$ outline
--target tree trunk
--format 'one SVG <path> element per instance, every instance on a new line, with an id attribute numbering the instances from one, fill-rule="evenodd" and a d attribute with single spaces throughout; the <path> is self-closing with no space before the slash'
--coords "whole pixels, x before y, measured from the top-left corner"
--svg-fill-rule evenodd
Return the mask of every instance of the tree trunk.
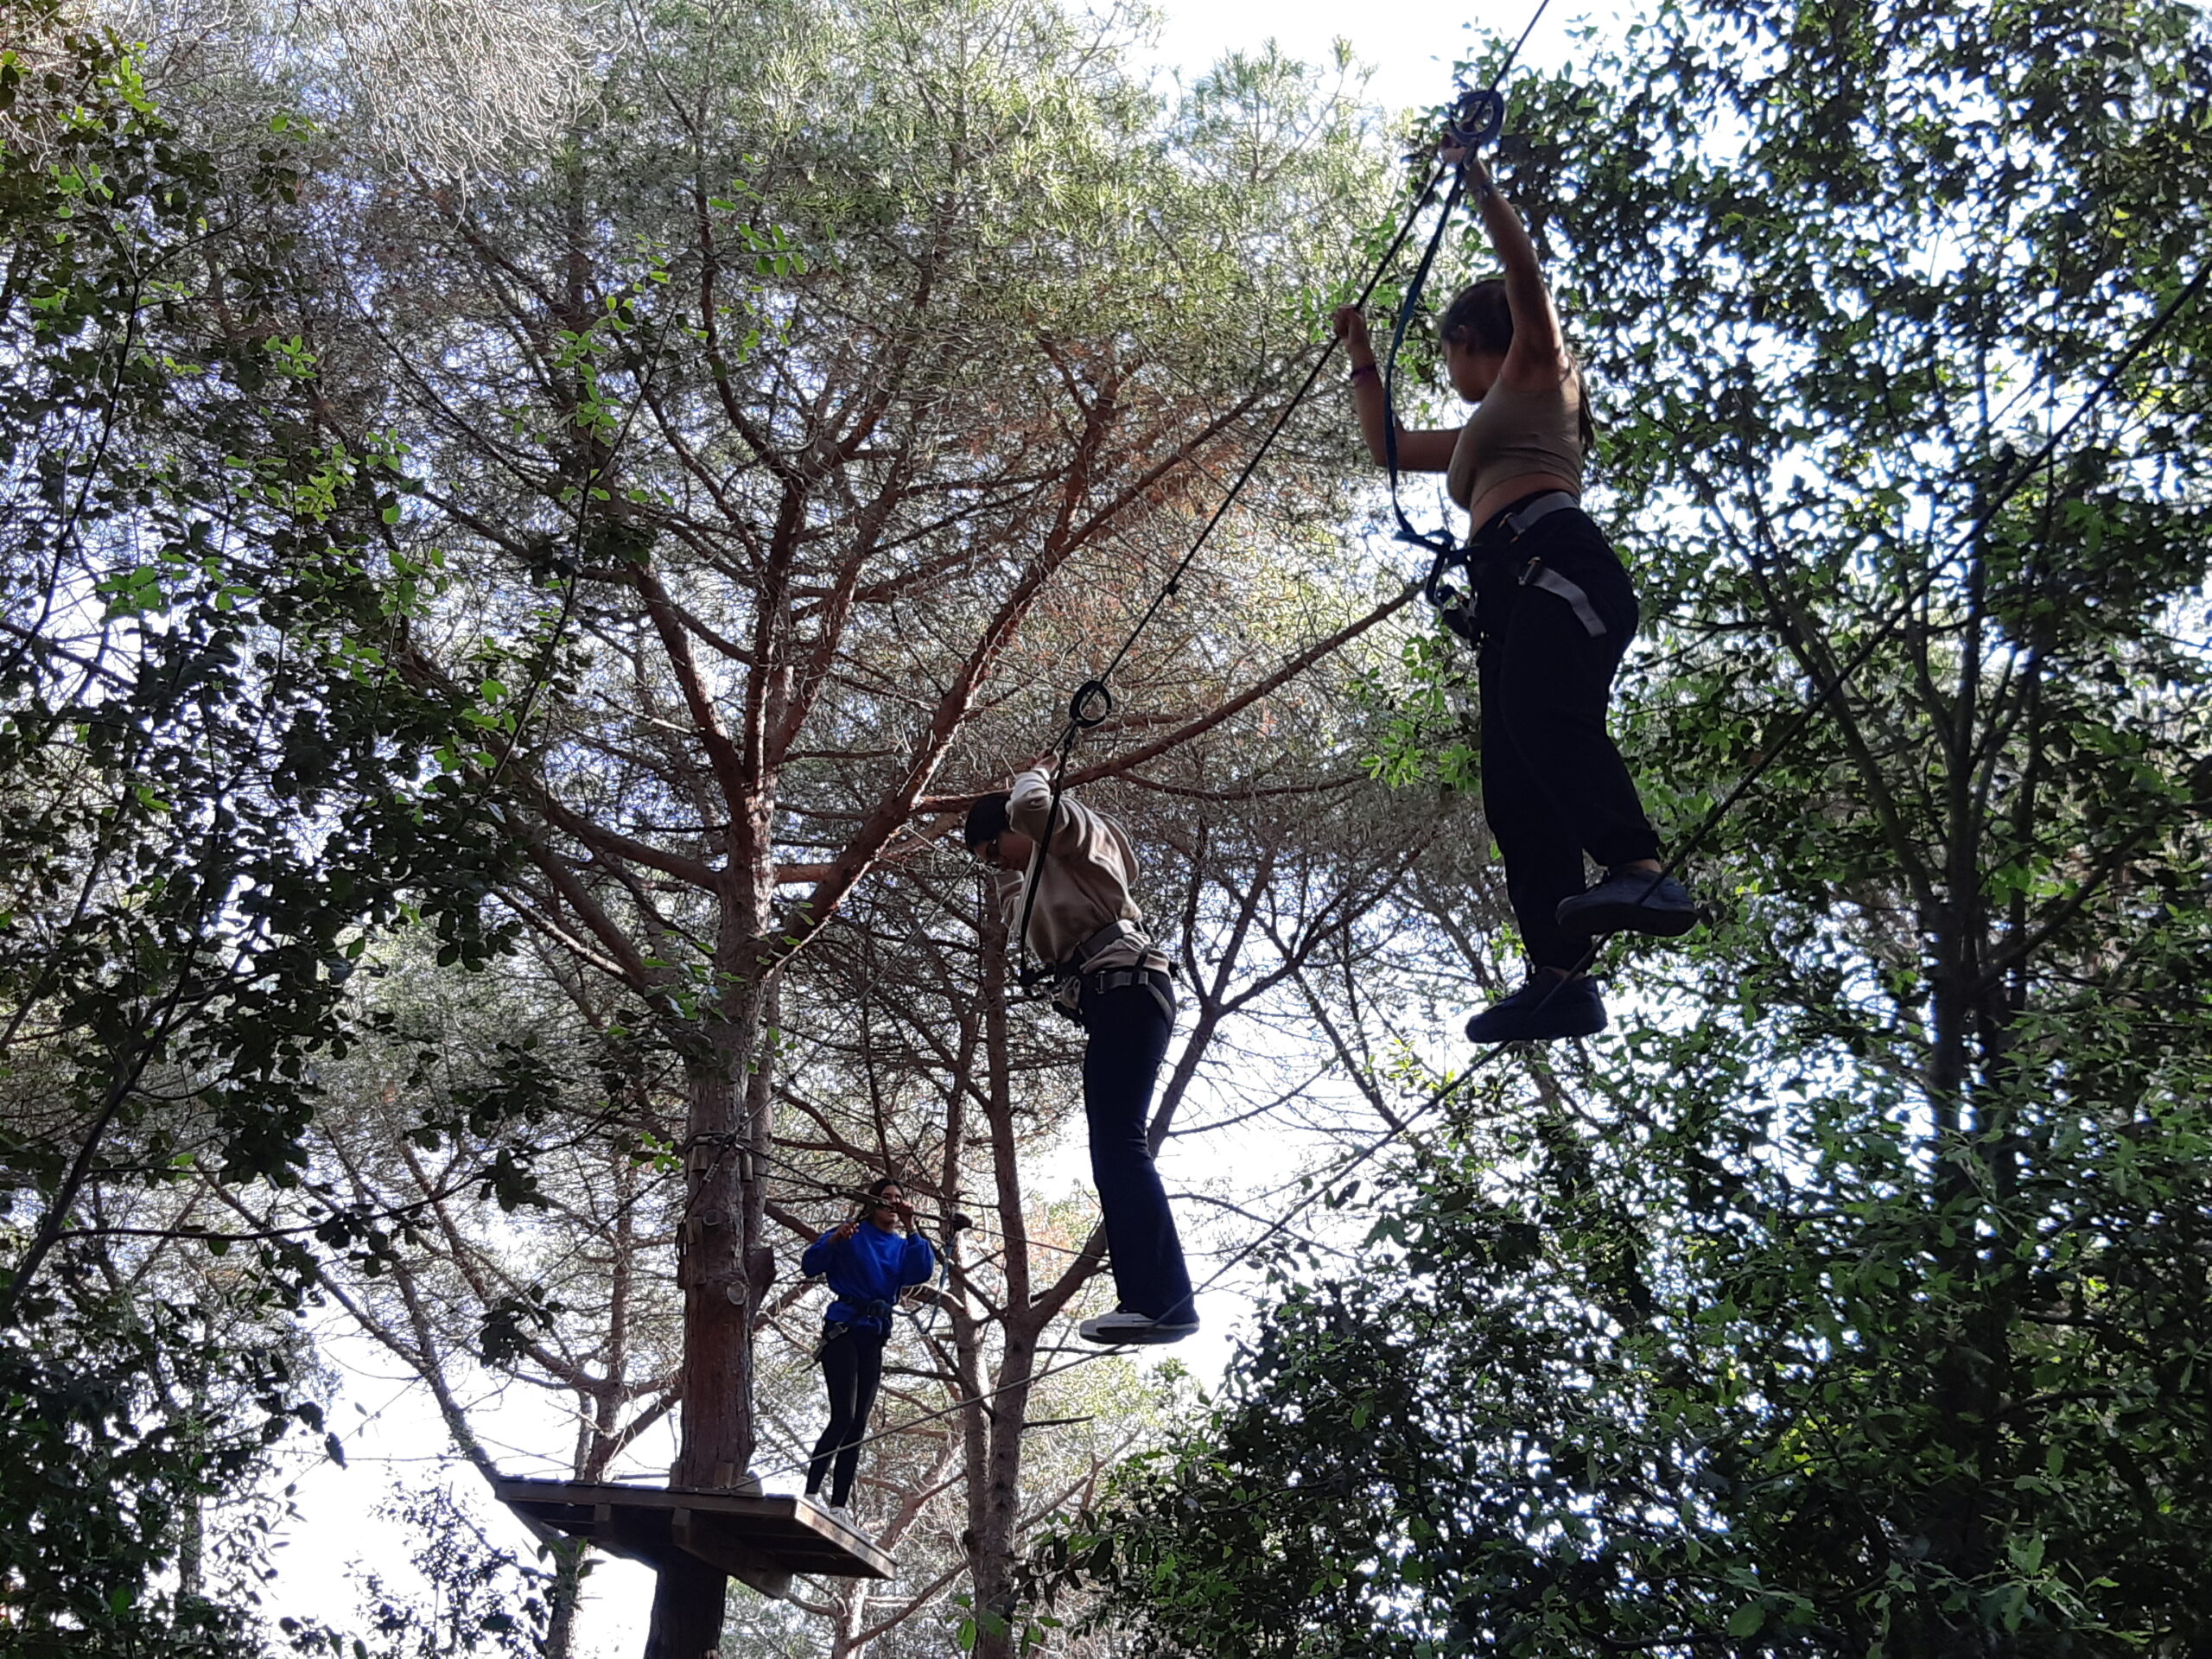
<path id="1" fill-rule="evenodd" d="M 978 1633 L 974 1652 L 976 1659 L 1014 1659 L 1017 1650 L 1014 1581 L 1020 1508 L 1023 1427 L 1035 1367 L 1035 1332 L 1011 1317 L 1000 1370 L 1000 1389 L 990 1403 L 988 1448 L 980 1482 L 971 1484 L 970 1510 L 974 1543 L 971 1557 L 971 1580 Z"/>
<path id="2" fill-rule="evenodd" d="M 645 1659 L 718 1659 L 726 1597 L 726 1576 L 704 1562 L 677 1555 L 664 1565 L 658 1574 Z"/>
<path id="3" fill-rule="evenodd" d="M 992 901 L 987 898 L 981 919 L 982 971 L 980 984 L 989 1081 L 988 1116 L 1001 1224 L 1007 1237 L 1004 1342 L 992 1397 L 969 1414 L 967 1446 L 968 1536 L 974 1613 L 978 1625 L 975 1659 L 1011 1659 L 1015 1651 L 1014 1573 L 1020 1503 L 1023 1425 L 1035 1369 L 1036 1346 L 1043 1319 L 1034 1307 L 1007 1060 L 1007 931 Z"/>
<path id="4" fill-rule="evenodd" d="M 670 1482 L 674 1487 L 723 1490 L 744 1486 L 754 1450 L 753 1336 L 754 1310 L 766 1290 L 771 1261 L 760 1243 L 764 1167 L 754 1154 L 767 1137 L 769 1066 L 765 1056 L 754 1065 L 766 1001 L 755 980 L 733 975 L 722 1008 L 706 1017 L 691 1046 L 687 1081 L 690 1104 L 686 1142 L 690 1192 L 678 1240 L 679 1281 L 683 1293 L 681 1446 Z M 647 1659 L 697 1659 L 719 1651 L 727 1586 L 725 1573 L 704 1562 L 674 1555 L 658 1573 Z"/>
<path id="5" fill-rule="evenodd" d="M 548 1595 L 550 1613 L 541 1659 L 569 1659 L 574 1643 L 575 1623 L 582 1583 L 582 1565 L 588 1546 L 580 1541 L 564 1539 L 552 1546 L 553 1579 Z"/>

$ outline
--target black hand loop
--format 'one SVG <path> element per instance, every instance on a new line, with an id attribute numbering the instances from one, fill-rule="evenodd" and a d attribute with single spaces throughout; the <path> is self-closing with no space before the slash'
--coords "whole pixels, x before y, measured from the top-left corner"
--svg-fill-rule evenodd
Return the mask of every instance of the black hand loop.
<path id="1" fill-rule="evenodd" d="M 1087 681 L 1076 690 L 1070 702 L 1067 716 L 1073 726 L 1087 729 L 1100 726 L 1110 715 L 1115 705 L 1109 689 L 1102 679 L 1094 678 Z M 1103 704 L 1095 714 L 1089 712 L 1094 701 Z"/>
<path id="2" fill-rule="evenodd" d="M 1447 143 L 1452 148 L 1470 151 L 1494 142 L 1501 132 L 1505 113 L 1505 104 L 1503 95 L 1494 88 L 1464 92 L 1454 106 L 1447 130 Z"/>

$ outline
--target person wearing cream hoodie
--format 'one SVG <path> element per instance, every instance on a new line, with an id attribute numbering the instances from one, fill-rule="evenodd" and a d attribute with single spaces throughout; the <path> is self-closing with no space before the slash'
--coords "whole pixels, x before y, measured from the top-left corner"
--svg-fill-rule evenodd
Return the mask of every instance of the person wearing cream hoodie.
<path id="1" fill-rule="evenodd" d="M 1176 1224 L 1147 1138 L 1151 1102 L 1174 1023 L 1174 986 L 1167 958 L 1155 948 L 1131 892 L 1138 870 L 1131 842 L 1116 822 L 1063 794 L 1055 810 L 1049 778 L 1040 767 L 1017 774 L 1008 791 L 983 796 L 969 810 L 963 839 L 969 852 L 989 867 L 1009 929 L 1019 929 L 1027 911 L 1027 948 L 1047 969 L 1056 1007 L 1081 1023 L 1087 1034 L 1082 1071 L 1092 1170 L 1104 1219 L 1119 1305 L 1113 1313 L 1082 1322 L 1080 1334 L 1104 1344 L 1179 1341 L 1199 1327 Z"/>

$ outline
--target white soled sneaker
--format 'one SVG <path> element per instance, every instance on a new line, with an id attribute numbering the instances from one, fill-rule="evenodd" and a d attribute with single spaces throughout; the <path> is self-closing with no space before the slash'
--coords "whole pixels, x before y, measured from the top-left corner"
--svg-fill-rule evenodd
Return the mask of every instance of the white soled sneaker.
<path id="1" fill-rule="evenodd" d="M 1082 1321 L 1077 1333 L 1086 1340 L 1107 1345 L 1137 1344 L 1164 1344 L 1179 1341 L 1199 1330 L 1199 1322 L 1194 1313 L 1173 1321 L 1152 1317 L 1125 1308 L 1118 1308 L 1113 1313 Z"/>

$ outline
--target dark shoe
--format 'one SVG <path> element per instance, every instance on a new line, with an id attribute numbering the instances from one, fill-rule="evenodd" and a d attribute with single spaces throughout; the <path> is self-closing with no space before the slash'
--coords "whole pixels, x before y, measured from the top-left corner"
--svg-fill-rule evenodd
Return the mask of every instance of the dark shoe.
<path id="1" fill-rule="evenodd" d="M 1124 1308 L 1117 1308 L 1115 1312 L 1080 1322 L 1077 1333 L 1086 1340 L 1108 1345 L 1133 1344 L 1163 1344 L 1178 1341 L 1198 1331 L 1199 1322 L 1194 1314 L 1173 1319 L 1158 1319 Z"/>
<path id="2" fill-rule="evenodd" d="M 1465 1028 L 1467 1038 L 1478 1043 L 1556 1039 L 1592 1035 L 1606 1028 L 1607 1014 L 1596 985 L 1585 976 L 1565 980 L 1553 974 L 1539 972 L 1519 990 L 1470 1019 Z"/>
<path id="3" fill-rule="evenodd" d="M 1559 925 L 1573 932 L 1597 935 L 1626 931 L 1675 938 L 1694 928 L 1700 918 L 1697 906 L 1685 888 L 1672 875 L 1631 869 L 1614 869 L 1597 885 L 1580 894 L 1562 900 L 1554 917 Z"/>

